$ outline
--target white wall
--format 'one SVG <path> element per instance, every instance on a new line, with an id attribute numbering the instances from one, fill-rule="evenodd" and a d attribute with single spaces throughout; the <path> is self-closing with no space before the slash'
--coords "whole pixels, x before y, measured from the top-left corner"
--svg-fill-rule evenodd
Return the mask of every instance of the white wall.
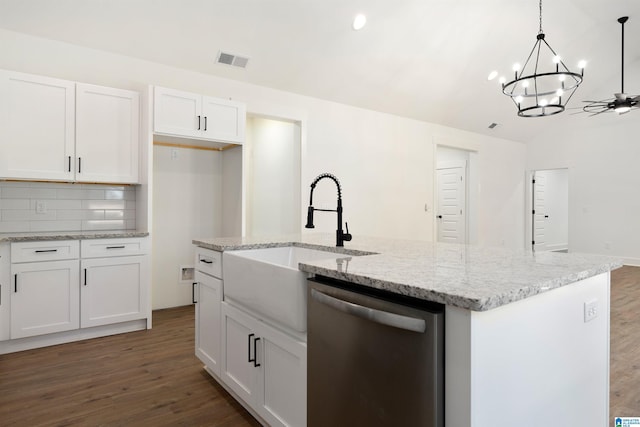
<path id="1" fill-rule="evenodd" d="M 293 122 L 256 117 L 249 117 L 247 121 L 246 140 L 244 145 L 245 155 L 246 207 L 247 211 L 246 234 L 250 236 L 278 235 L 299 233 L 301 224 L 300 177 L 300 154 L 301 148 L 300 125 Z"/>
<path id="2" fill-rule="evenodd" d="M 221 78 L 68 44 L 0 30 L 0 43 L 3 53 L 0 57 L 0 68 L 134 90 L 144 91 L 151 84 L 238 100 L 247 103 L 247 113 L 301 122 L 301 180 L 301 213 L 306 212 L 310 183 L 321 172 L 332 172 L 339 177 L 343 186 L 344 216 L 355 239 L 363 235 L 432 240 L 434 235 L 433 211 L 424 212 L 424 203 L 433 204 L 435 143 L 477 151 L 479 176 L 478 243 L 484 245 L 502 245 L 520 248 L 524 243 L 524 195 L 525 145 L 518 143 L 484 136 L 432 124 Z M 337 191 L 329 181 L 322 181 L 314 194 L 314 206 L 335 208 Z M 336 227 L 335 214 L 317 213 L 315 231 L 334 232 Z M 244 215 L 235 203 L 223 216 L 242 221 Z M 153 282 L 161 273 L 153 269 Z M 188 242 L 195 236 L 182 236 Z M 154 253 L 158 247 L 154 240 Z"/>
<path id="3" fill-rule="evenodd" d="M 638 163 L 640 159 L 640 145 L 637 137 L 640 133 L 639 111 L 633 111 L 620 117 L 614 113 L 590 117 L 583 115 L 570 116 L 566 128 L 562 131 L 540 137 L 527 145 L 527 169 L 533 170 L 540 169 L 569 168 L 569 251 L 580 252 L 621 256 L 627 264 L 640 265 L 640 222 L 638 218 L 640 208 Z"/>

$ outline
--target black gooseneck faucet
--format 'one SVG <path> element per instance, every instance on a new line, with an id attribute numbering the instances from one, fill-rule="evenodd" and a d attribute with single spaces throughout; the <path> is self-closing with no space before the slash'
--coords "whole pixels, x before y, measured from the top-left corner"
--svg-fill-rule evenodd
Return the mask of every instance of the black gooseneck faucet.
<path id="1" fill-rule="evenodd" d="M 311 183 L 310 200 L 307 217 L 307 223 L 304 227 L 310 229 L 315 228 L 313 222 L 314 211 L 337 212 L 337 216 L 336 247 L 344 247 L 344 241 L 352 241 L 352 236 L 348 231 L 348 224 L 345 222 L 346 230 L 346 234 L 342 229 L 342 207 L 341 186 L 338 180 L 334 175 L 328 173 L 324 173 L 313 179 L 315 180 Z M 313 192 L 318 182 L 324 178 L 328 178 L 334 181 L 337 187 L 338 194 L 337 207 L 335 210 L 329 209 L 319 209 L 313 207 Z"/>

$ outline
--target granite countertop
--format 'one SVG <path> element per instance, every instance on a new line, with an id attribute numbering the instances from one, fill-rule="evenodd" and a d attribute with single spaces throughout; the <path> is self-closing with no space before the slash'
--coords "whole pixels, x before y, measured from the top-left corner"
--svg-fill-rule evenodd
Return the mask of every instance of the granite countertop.
<path id="1" fill-rule="evenodd" d="M 0 242 L 16 242 L 39 241 L 66 240 L 82 240 L 91 239 L 114 238 L 126 238 L 145 237 L 149 235 L 147 231 L 131 230 L 103 230 L 99 231 L 71 231 L 49 232 L 34 232 L 12 233 L 0 233 Z"/>
<path id="2" fill-rule="evenodd" d="M 356 236 L 352 242 L 345 242 L 346 248 L 335 248 L 335 235 L 302 234 L 298 235 L 256 238 L 231 238 L 193 239 L 195 245 L 218 251 L 240 250 L 293 245 L 328 250 L 345 254 L 346 260 L 323 260 L 299 264 L 299 268 L 306 272 L 342 280 L 365 286 L 476 311 L 485 311 L 567 285 L 577 281 L 621 267 L 623 263 L 617 258 L 583 254 L 543 252 L 440 243 L 392 239 L 372 238 Z"/>

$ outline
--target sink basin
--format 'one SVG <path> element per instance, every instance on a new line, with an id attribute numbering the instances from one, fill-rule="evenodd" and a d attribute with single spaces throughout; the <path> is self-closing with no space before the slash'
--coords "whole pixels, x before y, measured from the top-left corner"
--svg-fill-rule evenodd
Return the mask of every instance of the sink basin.
<path id="1" fill-rule="evenodd" d="M 297 332 L 306 332 L 307 322 L 306 316 L 307 304 L 307 278 L 311 275 L 298 270 L 298 263 L 318 260 L 346 258 L 350 255 L 292 246 L 232 251 L 224 251 L 223 258 L 224 297 Z"/>

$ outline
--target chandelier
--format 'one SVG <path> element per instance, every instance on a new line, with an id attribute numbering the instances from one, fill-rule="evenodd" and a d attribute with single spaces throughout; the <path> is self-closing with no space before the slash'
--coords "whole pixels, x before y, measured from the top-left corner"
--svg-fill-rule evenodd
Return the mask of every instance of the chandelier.
<path id="1" fill-rule="evenodd" d="M 502 85 L 502 92 L 511 98 L 518 110 L 518 116 L 525 117 L 539 117 L 548 116 L 560 113 L 565 110 L 565 106 L 583 80 L 585 61 L 579 61 L 578 66 L 581 70 L 580 74 L 570 71 L 561 58 L 551 47 L 547 42 L 542 27 L 542 0 L 539 1 L 539 32 L 536 37 L 536 41 L 523 67 L 518 64 L 513 65 L 514 79 L 507 82 L 505 77 L 501 77 L 499 81 Z"/>

